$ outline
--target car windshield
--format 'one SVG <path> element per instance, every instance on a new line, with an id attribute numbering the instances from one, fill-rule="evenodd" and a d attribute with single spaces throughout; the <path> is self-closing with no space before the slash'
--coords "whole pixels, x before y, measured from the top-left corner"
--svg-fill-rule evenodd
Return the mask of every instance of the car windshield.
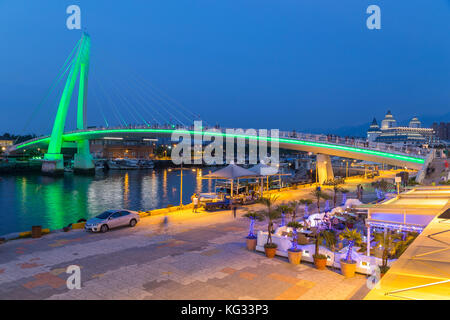
<path id="1" fill-rule="evenodd" d="M 106 211 L 101 214 L 97 216 L 96 217 L 96 218 L 101 219 L 107 219 L 111 214 L 115 212 L 116 211 Z"/>

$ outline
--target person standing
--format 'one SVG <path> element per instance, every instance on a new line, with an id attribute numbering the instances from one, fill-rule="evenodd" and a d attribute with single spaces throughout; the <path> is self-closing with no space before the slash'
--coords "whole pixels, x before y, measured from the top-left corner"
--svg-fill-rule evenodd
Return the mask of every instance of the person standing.
<path id="1" fill-rule="evenodd" d="M 196 193 L 195 192 L 192 198 L 193 208 L 193 212 L 196 213 L 197 213 L 198 205 L 199 200 Z"/>

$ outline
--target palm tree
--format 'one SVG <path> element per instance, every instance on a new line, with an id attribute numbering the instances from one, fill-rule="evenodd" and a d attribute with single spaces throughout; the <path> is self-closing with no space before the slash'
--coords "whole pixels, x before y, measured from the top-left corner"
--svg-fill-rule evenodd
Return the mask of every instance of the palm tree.
<path id="1" fill-rule="evenodd" d="M 318 212 L 320 212 L 320 203 L 321 199 L 326 200 L 330 199 L 330 196 L 325 192 L 319 189 L 314 189 L 316 190 L 311 191 L 311 195 L 316 199 L 317 204 Z"/>
<path id="2" fill-rule="evenodd" d="M 288 223 L 287 226 L 293 228 L 293 232 L 292 247 L 289 249 L 293 251 L 298 251 L 297 246 L 298 245 L 297 230 L 299 228 L 303 226 L 298 222 L 296 221 L 292 221 Z"/>
<path id="3" fill-rule="evenodd" d="M 326 246 L 331 250 L 334 251 L 337 242 L 337 238 L 335 233 L 334 230 L 330 229 L 326 230 L 325 229 L 322 233 L 322 237 L 325 242 Z"/>
<path id="4" fill-rule="evenodd" d="M 249 233 L 247 237 L 249 239 L 253 239 L 257 237 L 254 234 L 254 224 L 256 220 L 261 221 L 263 220 L 263 216 L 260 213 L 252 211 L 250 211 L 243 215 L 243 216 L 249 219 L 250 221 Z"/>
<path id="5" fill-rule="evenodd" d="M 347 227 L 343 232 L 339 234 L 340 239 L 343 240 L 343 239 L 348 240 L 349 243 L 348 250 L 345 260 L 348 263 L 352 263 L 352 252 L 353 246 L 354 244 L 358 245 L 362 242 L 362 238 L 360 233 L 355 229 L 349 230 Z"/>
<path id="6" fill-rule="evenodd" d="M 384 193 L 396 188 L 395 184 L 393 184 L 384 179 L 380 179 L 382 180 L 375 181 L 371 183 L 372 186 L 379 189 L 380 190 Z"/>
<path id="7" fill-rule="evenodd" d="M 308 213 L 308 209 L 309 205 L 310 205 L 314 202 L 310 199 L 300 199 L 299 202 L 300 204 L 304 205 L 304 210 L 305 214 Z"/>
<path id="8" fill-rule="evenodd" d="M 271 237 L 273 230 L 273 220 L 274 220 L 280 217 L 281 213 L 280 211 L 275 209 L 275 204 L 278 199 L 277 195 L 272 194 L 261 198 L 257 201 L 260 203 L 264 205 L 265 209 L 261 211 L 261 214 L 265 216 L 269 221 L 268 222 L 268 236 L 266 245 L 267 244 L 272 244 L 272 235 Z"/>
<path id="9" fill-rule="evenodd" d="M 332 179 L 334 180 L 329 180 L 323 184 L 326 184 L 324 185 L 332 186 L 334 193 L 333 199 L 334 205 L 334 207 L 336 207 L 337 197 L 337 195 L 339 192 L 344 193 L 344 191 L 349 192 L 342 188 L 341 189 L 341 185 L 344 184 L 344 180 L 342 179 Z"/>
<path id="10" fill-rule="evenodd" d="M 277 207 L 277 210 L 279 210 L 281 214 L 282 219 L 280 227 L 285 225 L 285 216 L 287 212 L 289 214 L 291 211 L 292 213 L 292 208 L 289 204 L 283 203 Z"/>

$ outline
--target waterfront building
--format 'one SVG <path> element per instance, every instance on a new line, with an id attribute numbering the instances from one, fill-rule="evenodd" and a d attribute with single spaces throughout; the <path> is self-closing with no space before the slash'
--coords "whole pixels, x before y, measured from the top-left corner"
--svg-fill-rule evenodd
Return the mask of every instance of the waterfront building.
<path id="1" fill-rule="evenodd" d="M 433 123 L 432 127 L 435 132 L 436 136 L 441 140 L 450 140 L 450 122 L 444 123 L 446 122 L 440 122 L 439 124 L 435 122 L 436 123 Z"/>
<path id="2" fill-rule="evenodd" d="M 367 140 L 371 142 L 380 142 L 393 144 L 410 145 L 422 145 L 436 142 L 437 138 L 433 129 L 434 128 L 423 128 L 418 118 L 414 117 L 410 120 L 408 126 L 401 126 L 397 125 L 397 121 L 389 110 L 385 116 L 385 117 L 381 122 L 381 127 L 378 126 L 376 119 L 374 119 L 367 132 Z"/>
<path id="3" fill-rule="evenodd" d="M 10 139 L 5 139 L 7 138 L 0 137 L 0 152 L 2 152 L 6 150 L 6 148 L 14 144 L 14 140 Z"/>
<path id="4" fill-rule="evenodd" d="M 104 139 L 96 139 L 90 141 L 90 152 L 94 158 L 105 158 L 110 159 L 121 158 L 144 159 L 150 159 L 154 158 L 154 151 L 157 139 L 137 138 L 130 139 L 132 138 L 105 137 Z"/>
<path id="5" fill-rule="evenodd" d="M 367 137 L 368 141 L 373 142 L 375 141 L 377 137 L 381 134 L 381 131 L 376 119 L 377 118 L 374 118 L 371 125 L 370 126 L 368 131 L 367 132 Z"/>

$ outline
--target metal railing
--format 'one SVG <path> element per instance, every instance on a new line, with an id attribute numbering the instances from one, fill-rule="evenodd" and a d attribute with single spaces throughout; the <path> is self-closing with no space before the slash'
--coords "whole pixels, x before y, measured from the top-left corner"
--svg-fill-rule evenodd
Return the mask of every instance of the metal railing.
<path id="1" fill-rule="evenodd" d="M 327 143 L 335 145 L 348 146 L 372 150 L 401 154 L 409 156 L 417 156 L 425 158 L 432 149 L 408 146 L 404 146 L 400 147 L 385 143 L 372 142 L 362 139 L 336 136 L 332 135 L 302 133 L 291 131 L 279 131 L 279 138 L 308 141 L 313 142 Z M 134 129 L 165 129 L 169 130 L 173 129 L 188 130 L 194 130 L 194 126 L 184 126 L 178 125 L 174 126 L 168 125 L 128 125 L 130 126 L 96 127 L 92 127 L 82 130 L 75 130 L 64 133 L 67 134 L 71 134 L 81 132 L 97 131 L 101 130 Z M 232 128 L 205 127 L 202 128 L 203 131 L 210 129 L 217 129 L 222 132 L 226 132 L 226 130 L 237 130 Z M 12 147 L 19 146 L 24 143 L 28 143 L 49 137 L 48 135 L 34 138 Z"/>

